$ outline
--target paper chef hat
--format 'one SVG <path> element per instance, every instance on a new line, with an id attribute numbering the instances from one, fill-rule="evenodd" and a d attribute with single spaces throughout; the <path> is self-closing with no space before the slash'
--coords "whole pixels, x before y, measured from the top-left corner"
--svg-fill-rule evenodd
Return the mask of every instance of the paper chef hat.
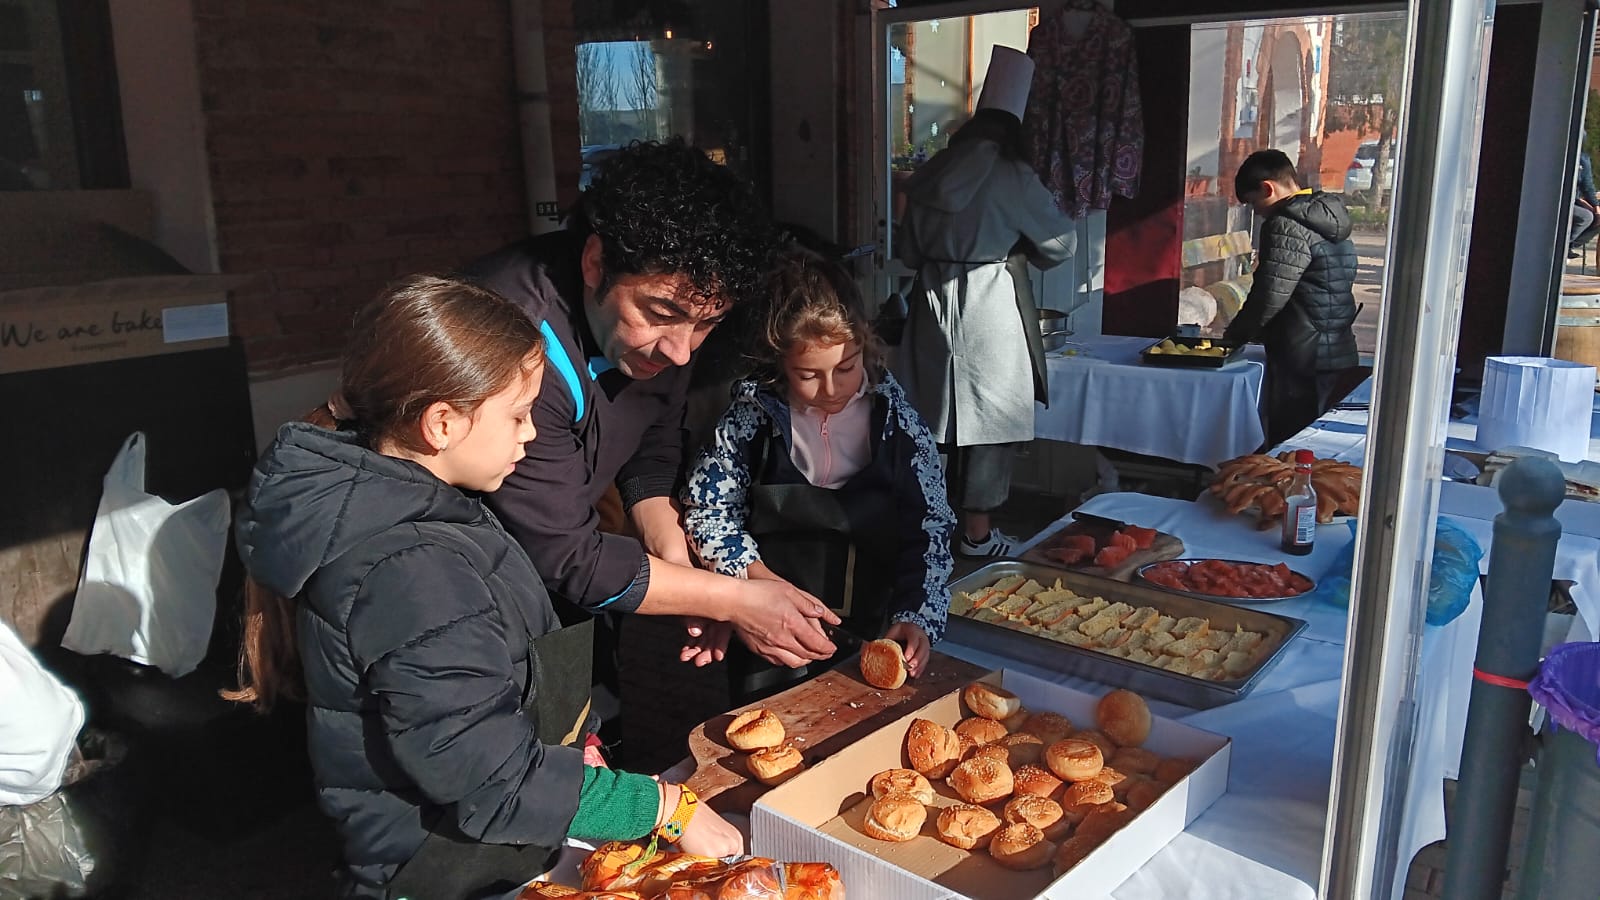
<path id="1" fill-rule="evenodd" d="M 1034 61 L 1024 53 L 1013 48 L 995 44 L 976 109 L 994 108 L 1009 112 L 1021 119 L 1024 115 L 1035 66 Z"/>

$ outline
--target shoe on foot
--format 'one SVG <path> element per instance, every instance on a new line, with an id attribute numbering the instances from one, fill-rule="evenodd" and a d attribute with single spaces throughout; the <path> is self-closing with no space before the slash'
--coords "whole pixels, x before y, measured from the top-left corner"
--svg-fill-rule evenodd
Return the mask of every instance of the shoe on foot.
<path id="1" fill-rule="evenodd" d="M 1021 542 L 1019 539 L 1005 534 L 997 529 L 992 529 L 987 537 L 979 542 L 974 542 L 963 533 L 957 544 L 957 553 L 962 556 L 983 558 L 1002 557 L 1011 555 Z"/>

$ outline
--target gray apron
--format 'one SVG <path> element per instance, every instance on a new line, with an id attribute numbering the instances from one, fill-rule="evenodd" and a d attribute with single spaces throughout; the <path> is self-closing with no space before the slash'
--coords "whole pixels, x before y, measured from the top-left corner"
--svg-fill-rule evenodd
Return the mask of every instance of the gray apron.
<path id="1" fill-rule="evenodd" d="M 386 887 L 390 900 L 476 900 L 504 895 L 550 869 L 560 848 L 483 843 L 459 833 L 451 809 L 440 810 L 423 844 Z M 535 637 L 529 635 L 529 680 L 524 692 L 523 711 L 531 719 L 536 734 L 552 736 L 546 742 L 572 746 L 584 741 L 588 728 L 594 626 L 591 619 Z"/>

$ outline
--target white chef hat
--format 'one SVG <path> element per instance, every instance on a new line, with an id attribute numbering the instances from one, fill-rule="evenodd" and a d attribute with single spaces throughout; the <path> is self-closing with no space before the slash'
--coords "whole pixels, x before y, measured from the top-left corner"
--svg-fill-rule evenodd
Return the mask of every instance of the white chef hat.
<path id="1" fill-rule="evenodd" d="M 1024 115 L 1035 65 L 1033 60 L 1023 52 L 1007 46 L 995 45 L 992 50 L 991 58 L 976 109 L 995 108 L 1012 113 L 1020 120 Z"/>

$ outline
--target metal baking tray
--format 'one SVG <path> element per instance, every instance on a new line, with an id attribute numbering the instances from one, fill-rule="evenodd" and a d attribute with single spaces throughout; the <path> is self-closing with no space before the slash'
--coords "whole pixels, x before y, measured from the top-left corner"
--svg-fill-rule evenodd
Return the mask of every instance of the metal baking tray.
<path id="1" fill-rule="evenodd" d="M 1265 605 L 1304 597 L 1316 590 L 1316 581 L 1303 574 L 1291 569 L 1291 573 L 1305 579 L 1311 586 L 1306 590 L 1297 594 L 1272 597 L 1237 597 L 1200 593 L 1165 586 L 1147 579 L 1145 575 L 1147 570 L 1157 566 L 1175 563 L 1187 563 L 1192 564 L 1208 561 L 1215 561 L 1238 565 L 1272 565 L 1272 564 L 1232 559 L 1215 559 L 1183 557 L 1159 561 L 1140 566 L 1134 572 L 1138 583 L 1168 593 L 1213 602 L 1249 605 Z"/>
<path id="2" fill-rule="evenodd" d="M 1227 352 L 1221 356 L 1199 356 L 1188 354 L 1172 354 L 1168 353 L 1152 354 L 1150 350 L 1159 345 L 1161 341 L 1152 342 L 1140 352 L 1140 359 L 1145 364 L 1174 367 L 1207 368 L 1220 368 L 1238 360 L 1243 352 L 1245 345 L 1226 341 L 1219 338 L 1204 338 L 1193 336 L 1176 335 L 1163 339 L 1194 348 L 1203 340 L 1209 340 L 1212 346 L 1225 348 Z"/>
<path id="3" fill-rule="evenodd" d="M 1206 681 L 955 614 L 949 617 L 947 636 L 956 642 L 1052 671 L 1088 679 L 1198 709 L 1206 709 L 1234 702 L 1247 696 L 1277 662 L 1286 646 L 1308 625 L 1304 621 L 1251 608 L 1159 590 L 1151 586 L 1116 581 L 1046 565 L 1018 560 L 1003 560 L 988 564 L 950 584 L 951 592 L 979 590 L 1007 576 L 1021 575 L 1051 586 L 1058 579 L 1075 593 L 1155 608 L 1175 617 L 1200 616 L 1209 619 L 1213 627 L 1232 631 L 1237 626 L 1260 633 L 1269 649 L 1255 668 L 1242 677 L 1231 681 Z"/>

